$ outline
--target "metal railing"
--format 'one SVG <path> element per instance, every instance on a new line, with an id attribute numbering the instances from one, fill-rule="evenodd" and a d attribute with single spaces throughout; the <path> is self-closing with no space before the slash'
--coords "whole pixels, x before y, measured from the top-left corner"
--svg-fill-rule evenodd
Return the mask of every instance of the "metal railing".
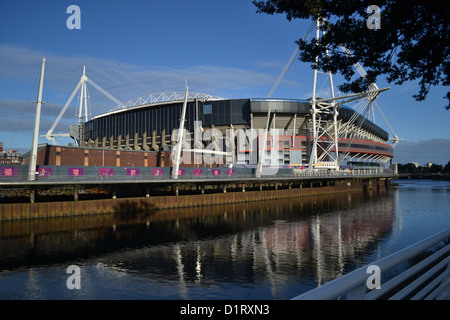
<path id="1" fill-rule="evenodd" d="M 310 171 L 306 170 L 298 171 L 293 171 L 293 175 L 297 177 L 359 177 L 374 176 L 378 176 L 393 175 L 393 170 L 389 169 L 359 169 L 357 170 L 338 170 L 340 171 L 332 170 L 320 170 Z"/>
<path id="2" fill-rule="evenodd" d="M 364 177 L 389 177 L 393 176 L 393 171 L 388 169 L 378 170 L 343 170 L 339 171 L 325 170 L 311 171 L 305 170 L 295 171 L 292 169 L 281 168 L 274 170 L 262 171 L 262 178 L 257 178 L 251 169 L 231 169 L 222 167 L 214 168 L 202 167 L 204 168 L 182 168 L 183 174 L 178 177 L 178 181 L 195 180 L 252 180 L 277 179 L 281 180 L 292 179 L 296 180 L 309 179 L 326 179 L 341 178 Z M 167 167 L 163 168 L 143 167 L 113 167 L 109 168 L 99 167 L 84 167 L 76 168 L 57 166 L 40 166 L 41 171 L 36 176 L 35 182 L 110 182 L 120 181 L 147 182 L 166 180 L 171 180 L 171 168 Z M 5 183 L 28 182 L 28 177 L 27 166 L 18 166 L 13 170 L 9 167 L 0 167 L 0 183 Z M 130 174 L 129 171 L 135 169 L 135 174 Z M 99 172 L 103 169 L 107 169 L 112 171 Z M 74 175 L 75 169 L 80 174 Z M 155 174 L 154 170 L 158 170 L 159 174 Z M 195 172 L 195 170 L 201 171 L 201 174 Z"/>
<path id="3" fill-rule="evenodd" d="M 379 260 L 370 265 L 361 268 L 312 290 L 293 298 L 292 300 L 372 300 L 386 299 L 393 300 L 417 300 L 450 299 L 450 228 Z M 374 287 L 374 281 L 378 277 L 378 285 Z M 382 274 L 385 278 L 381 284 Z"/>

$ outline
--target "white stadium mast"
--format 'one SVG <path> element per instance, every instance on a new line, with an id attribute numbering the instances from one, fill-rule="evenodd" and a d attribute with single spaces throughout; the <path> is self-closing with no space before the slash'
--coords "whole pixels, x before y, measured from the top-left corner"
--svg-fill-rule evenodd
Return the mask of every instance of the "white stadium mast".
<path id="1" fill-rule="evenodd" d="M 29 165 L 28 180 L 33 182 L 36 178 L 37 151 L 38 145 L 39 127 L 41 110 L 42 102 L 42 94 L 44 77 L 45 65 L 45 56 L 42 61 L 39 86 L 38 91 L 38 95 L 36 103 L 37 103 L 35 119 L 33 135 L 32 145 L 30 157 L 30 163 Z"/>
<path id="2" fill-rule="evenodd" d="M 311 153 L 308 166 L 309 170 L 318 169 L 330 169 L 339 170 L 339 166 L 344 157 L 339 157 L 339 148 L 338 150 L 339 139 L 343 134 L 343 129 L 339 124 L 337 119 L 338 113 L 338 106 L 349 102 L 364 99 L 368 105 L 366 115 L 372 113 L 373 122 L 375 123 L 373 105 L 374 103 L 394 136 L 394 147 L 400 140 L 394 132 L 375 100 L 381 92 L 390 88 L 379 89 L 375 83 L 371 84 L 367 92 L 336 97 L 334 94 L 334 86 L 331 72 L 328 72 L 328 76 L 331 94 L 331 98 L 323 99 L 316 96 L 318 70 L 315 67 L 313 82 L 313 95 L 310 101 L 311 107 L 312 140 Z M 298 54 L 299 50 L 298 45 L 293 54 L 268 94 L 267 97 L 271 97 L 275 91 Z M 302 41 L 307 41 L 311 34 L 315 25 L 316 29 L 316 41 L 319 42 L 320 38 L 320 28 L 321 22 L 318 20 L 312 22 L 305 35 Z M 359 64 L 353 65 L 362 78 L 367 75 Z M 341 46 L 341 49 L 347 54 L 351 54 L 349 50 Z M 326 32 L 322 31 L 323 35 Z"/>
<path id="3" fill-rule="evenodd" d="M 83 74 L 79 82 L 66 103 L 55 121 L 52 126 L 44 137 L 48 139 L 51 143 L 55 143 L 54 137 L 68 137 L 71 135 L 69 133 L 61 134 L 54 134 L 53 132 L 62 117 L 78 91 L 81 90 L 80 94 L 79 111 L 78 115 L 79 119 L 78 130 L 78 139 L 77 143 L 80 145 L 84 142 L 83 131 L 83 122 L 88 121 L 88 103 L 87 101 L 88 97 L 87 92 L 86 83 L 90 84 L 99 91 L 118 105 L 119 106 L 124 104 L 114 97 L 86 76 L 85 67 L 84 65 L 83 70 Z M 84 120 L 83 117 L 83 104 L 84 106 Z"/>

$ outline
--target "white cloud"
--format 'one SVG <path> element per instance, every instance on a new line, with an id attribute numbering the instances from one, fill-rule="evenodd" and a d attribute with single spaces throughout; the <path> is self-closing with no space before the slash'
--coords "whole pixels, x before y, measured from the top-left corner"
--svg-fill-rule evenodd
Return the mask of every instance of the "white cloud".
<path id="1" fill-rule="evenodd" d="M 42 57 L 46 57 L 44 92 L 41 125 L 41 134 L 45 133 L 51 126 L 78 83 L 82 74 L 83 66 L 86 66 L 86 75 L 97 84 L 119 100 L 123 102 L 142 96 L 154 93 L 176 91 L 183 91 L 186 79 L 191 91 L 199 92 L 229 98 L 239 98 L 248 97 L 249 92 L 268 92 L 276 78 L 268 73 L 232 67 L 201 65 L 177 68 L 169 66 L 144 65 L 89 56 L 63 56 L 19 46 L 0 44 L 0 85 L 13 83 L 19 85 L 9 90 L 4 90 L 0 97 L 0 111 L 2 115 L 0 122 L 0 131 L 4 137 L 8 134 L 17 133 L 22 135 L 26 132 L 32 132 L 35 113 L 35 105 L 31 102 L 36 100 L 37 90 L 37 83 L 41 66 Z M 117 106 L 113 102 L 100 93 L 93 86 L 88 85 L 92 115 L 97 115 L 108 111 Z M 55 131 L 67 132 L 69 123 L 76 123 L 76 112 L 77 100 L 75 97 Z M 34 81 L 35 85 L 30 97 L 22 96 L 23 92 L 29 92 Z"/>
<path id="2" fill-rule="evenodd" d="M 88 77 L 120 100 L 127 100 L 152 93 L 171 91 L 184 91 L 184 85 L 186 78 L 190 87 L 199 92 L 216 95 L 225 95 L 260 86 L 269 88 L 275 79 L 271 75 L 266 73 L 231 67 L 201 65 L 178 68 L 167 66 L 144 65 L 86 56 L 60 56 L 16 46 L 0 45 L 0 78 L 7 79 L 29 80 L 36 76 L 36 71 L 40 71 L 41 58 L 46 55 L 46 67 L 45 78 L 54 90 L 65 92 L 69 96 L 81 77 L 83 66 L 86 65 L 86 72 Z"/>

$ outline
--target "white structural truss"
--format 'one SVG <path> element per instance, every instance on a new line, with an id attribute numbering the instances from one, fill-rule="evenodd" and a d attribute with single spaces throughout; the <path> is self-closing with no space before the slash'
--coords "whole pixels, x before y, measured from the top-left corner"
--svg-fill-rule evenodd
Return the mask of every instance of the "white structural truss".
<path id="1" fill-rule="evenodd" d="M 334 93 L 334 87 L 332 73 L 328 72 L 329 85 L 330 85 L 331 98 L 325 99 L 317 98 L 316 94 L 318 69 L 314 68 L 313 93 L 310 103 L 311 103 L 312 141 L 312 148 L 308 166 L 309 170 L 320 169 L 328 169 L 339 170 L 340 164 L 346 155 L 340 155 L 339 144 L 339 140 L 344 137 L 344 129 L 352 124 L 357 118 L 349 120 L 345 125 L 341 126 L 338 120 L 338 107 L 343 104 L 362 99 L 366 100 L 361 104 L 366 104 L 370 107 L 382 91 L 388 90 L 388 88 L 380 89 L 373 83 L 367 92 L 336 97 Z M 320 40 L 320 20 L 316 21 L 316 40 L 318 44 Z M 367 110 L 365 116 L 369 116 Z M 321 33 L 325 34 L 324 29 Z M 328 49 L 326 52 L 328 56 Z"/>
<path id="2" fill-rule="evenodd" d="M 136 98 L 119 105 L 111 110 L 109 111 L 111 112 L 143 105 L 165 102 L 174 101 L 183 101 L 185 98 L 185 92 L 163 92 L 161 93 L 156 93 Z M 192 92 L 188 92 L 187 100 L 224 100 L 224 98 L 200 93 Z"/>
<path id="3" fill-rule="evenodd" d="M 343 125 L 337 120 L 338 110 L 339 106 L 355 101 L 361 100 L 365 101 L 361 105 L 366 105 L 376 99 L 380 93 L 390 88 L 384 88 L 382 89 L 370 90 L 366 92 L 347 95 L 325 99 L 320 99 L 313 97 L 311 101 L 312 124 L 313 132 L 312 150 L 309 165 L 309 169 L 330 169 L 339 170 L 340 163 L 348 154 L 343 150 L 339 150 L 338 146 L 340 138 L 348 138 L 347 129 L 353 126 L 352 131 L 359 130 L 355 124 L 359 114 L 356 112 L 352 118 Z M 363 124 L 360 122 L 359 127 Z"/>
<path id="4" fill-rule="evenodd" d="M 372 120 L 375 124 L 375 115 L 373 106 L 374 104 L 377 108 L 377 109 L 383 118 L 386 124 L 389 128 L 394 138 L 390 140 L 393 141 L 394 148 L 396 144 L 402 140 L 397 135 L 392 128 L 381 109 L 375 99 L 370 104 L 370 111 L 369 109 L 367 110 L 372 112 L 368 112 L 367 116 L 372 115 Z M 354 67 L 362 78 L 366 78 L 367 74 L 363 68 L 358 62 Z M 348 55 L 352 56 L 352 53 L 346 48 L 342 46 L 340 46 L 342 51 Z M 376 83 L 372 83 L 368 86 L 371 90 L 375 90 L 379 89 Z"/>
<path id="5" fill-rule="evenodd" d="M 83 122 L 88 121 L 88 97 L 86 83 L 90 84 L 99 91 L 118 105 L 123 105 L 123 103 L 118 100 L 86 76 L 85 67 L 83 69 L 83 74 L 79 82 L 66 103 L 55 121 L 52 126 L 44 137 L 48 139 L 51 143 L 55 143 L 54 137 L 68 137 L 71 135 L 69 133 L 61 134 L 54 134 L 53 132 L 75 96 L 79 89 L 80 91 L 79 111 L 78 115 L 79 119 L 78 140 L 79 143 L 83 141 L 83 132 L 82 128 Z M 84 119 L 83 116 L 83 108 L 84 110 Z"/>
<path id="6" fill-rule="evenodd" d="M 308 166 L 309 170 L 320 169 L 330 169 L 339 170 L 340 162 L 349 155 L 345 150 L 339 150 L 339 139 L 344 138 L 350 138 L 348 133 L 360 114 L 368 120 L 371 115 L 373 123 L 375 123 L 375 115 L 373 106 L 376 106 L 393 135 L 393 147 L 400 141 L 376 102 L 378 95 L 389 88 L 379 89 L 375 83 L 370 84 L 368 92 L 354 94 L 336 97 L 334 91 L 334 86 L 331 72 L 327 72 L 330 87 L 331 97 L 326 99 L 316 97 L 317 91 L 317 81 L 318 71 L 315 67 L 313 82 L 313 94 L 310 101 L 311 105 L 311 115 L 312 139 L 311 153 Z M 363 108 L 363 110 L 356 110 L 355 116 L 346 123 L 342 124 L 338 119 L 338 106 L 357 100 L 362 100 L 359 104 L 359 109 Z M 267 97 L 271 97 L 280 83 L 289 68 L 298 54 L 299 48 L 297 47 L 270 91 Z M 318 20 L 311 24 L 303 39 L 305 42 L 310 36 L 315 26 L 316 29 L 316 41 L 319 42 L 320 38 L 320 30 L 321 22 Z M 362 78 L 367 75 L 359 63 L 354 65 L 354 67 Z M 341 49 L 348 55 L 352 55 L 349 50 L 341 46 Z M 385 161 L 386 159 L 373 158 L 369 160 Z M 362 123 L 359 123 L 359 131 L 364 131 L 360 128 Z M 270 110 L 267 117 L 270 118 Z M 357 127 L 352 131 L 358 131 Z M 321 32 L 325 35 L 325 30 Z"/>
<path id="7" fill-rule="evenodd" d="M 338 109 L 338 105 L 335 100 L 333 80 L 331 72 L 328 72 L 331 94 L 331 99 L 327 100 L 318 100 L 316 96 L 318 70 L 316 66 L 314 70 L 313 87 L 313 92 L 311 102 L 312 125 L 313 135 L 313 141 L 309 165 L 309 169 L 320 168 L 339 169 L 338 136 L 338 125 L 337 121 Z M 317 19 L 316 26 L 316 41 L 319 42 L 320 36 L 320 21 Z M 331 151 L 334 147 L 334 156 Z M 316 63 L 318 59 L 316 56 Z M 326 156 L 326 162 L 324 160 Z"/>

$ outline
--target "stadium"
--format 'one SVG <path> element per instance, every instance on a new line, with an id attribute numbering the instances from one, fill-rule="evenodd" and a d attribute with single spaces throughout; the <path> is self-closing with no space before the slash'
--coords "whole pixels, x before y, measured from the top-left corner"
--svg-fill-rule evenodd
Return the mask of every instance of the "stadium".
<path id="1" fill-rule="evenodd" d="M 275 165 L 283 167 L 297 167 L 308 168 L 311 164 L 314 140 L 311 102 L 307 100 L 277 99 L 264 98 L 228 99 L 190 92 L 186 98 L 182 156 L 182 166 L 213 164 L 222 165 L 255 165 L 263 159 L 263 165 Z M 71 132 L 79 147 L 125 151 L 142 151 L 156 155 L 165 152 L 171 153 L 178 140 L 178 133 L 183 115 L 184 93 L 163 93 L 134 99 L 104 114 L 98 115 L 81 125 L 80 135 L 74 129 Z M 337 110 L 336 124 L 340 129 L 339 139 L 335 139 L 332 134 L 323 134 L 318 138 L 317 158 L 312 165 L 329 167 L 331 160 L 336 158 L 339 166 L 357 165 L 378 166 L 392 159 L 393 155 L 393 147 L 388 142 L 390 134 L 352 109 L 341 105 Z M 334 122 L 333 117 L 329 115 L 328 119 L 322 120 L 322 127 L 331 127 Z M 159 166 L 173 166 L 172 161 L 167 162 Z M 326 148 L 331 142 L 329 153 Z M 339 151 L 336 157 L 336 143 Z"/>

